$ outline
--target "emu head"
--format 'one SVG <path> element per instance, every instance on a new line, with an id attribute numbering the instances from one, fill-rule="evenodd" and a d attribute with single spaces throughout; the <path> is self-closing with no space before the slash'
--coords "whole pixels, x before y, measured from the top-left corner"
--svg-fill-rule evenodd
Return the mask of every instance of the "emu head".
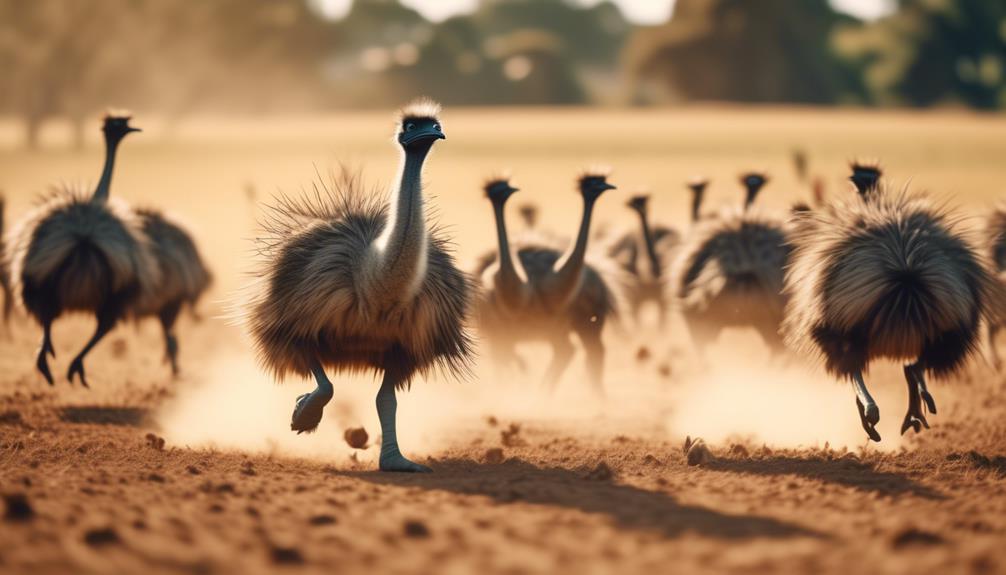
<path id="1" fill-rule="evenodd" d="M 851 167 L 852 173 L 849 180 L 854 184 L 859 194 L 864 197 L 869 193 L 877 189 L 880 179 L 882 175 L 882 171 L 879 166 L 875 164 L 853 163 Z"/>
<path id="2" fill-rule="evenodd" d="M 109 113 L 104 117 L 102 130 L 107 141 L 118 142 L 122 140 L 128 133 L 141 131 L 140 129 L 129 125 L 131 115 L 120 113 Z"/>
<path id="3" fill-rule="evenodd" d="M 645 213 L 648 207 L 649 195 L 635 195 L 625 204 L 631 209 L 641 214 Z"/>
<path id="4" fill-rule="evenodd" d="M 509 178 L 503 177 L 495 177 L 488 180 L 484 185 L 484 190 L 487 197 L 493 204 L 503 205 L 519 189 L 511 185 Z"/>
<path id="5" fill-rule="evenodd" d="M 399 119 L 396 131 L 398 142 L 406 152 L 428 151 L 437 139 L 446 139 L 439 120 L 440 106 L 436 102 L 423 98 L 415 101 L 404 107 L 399 113 Z"/>
<path id="6" fill-rule="evenodd" d="M 745 208 L 749 207 L 755 200 L 758 194 L 768 180 L 764 174 L 756 173 L 749 173 L 741 176 L 741 183 L 745 186 L 747 193 L 745 201 Z"/>
<path id="7" fill-rule="evenodd" d="M 578 185 L 580 192 L 586 200 L 593 201 L 597 200 L 605 191 L 609 190 L 618 189 L 613 185 L 608 183 L 607 179 L 611 171 L 606 168 L 589 168 L 582 173 L 578 179 Z"/>

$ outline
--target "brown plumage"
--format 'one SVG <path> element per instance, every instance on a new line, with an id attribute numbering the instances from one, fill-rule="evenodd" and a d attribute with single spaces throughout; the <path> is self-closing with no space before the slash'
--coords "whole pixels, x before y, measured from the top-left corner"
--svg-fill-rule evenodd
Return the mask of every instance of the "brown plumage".
<path id="1" fill-rule="evenodd" d="M 932 414 L 936 406 L 926 388 L 923 373 L 945 376 L 960 370 L 977 346 L 979 321 L 989 316 L 993 300 L 998 298 L 992 276 L 981 257 L 947 209 L 934 206 L 923 194 L 893 191 L 879 183 L 880 173 L 876 167 L 855 165 L 852 179 L 862 197 L 801 215 L 808 220 L 798 225 L 794 238 L 795 252 L 786 282 L 790 299 L 784 329 L 788 343 L 795 349 L 820 356 L 829 372 L 853 381 L 864 428 L 872 439 L 880 441 L 875 428 L 880 413 L 861 376 L 872 360 L 882 358 L 913 361 L 904 368 L 909 390 L 909 408 L 901 432 L 928 426 L 921 406 L 924 401 Z"/>
<path id="2" fill-rule="evenodd" d="M 174 325 L 182 308 L 187 306 L 194 311 L 200 298 L 212 282 L 212 276 L 200 255 L 193 239 L 181 224 L 156 210 L 145 208 L 137 210 L 143 231 L 148 238 L 162 278 L 153 294 L 132 311 L 137 317 L 156 316 L 161 323 L 165 344 L 165 360 L 170 364 L 173 374 L 179 374 L 177 337 L 174 332 Z"/>
<path id="3" fill-rule="evenodd" d="M 103 128 L 107 148 L 105 166 L 100 181 L 92 195 L 68 189 L 60 189 L 42 199 L 39 206 L 24 217 L 13 232 L 11 250 L 11 272 L 15 292 L 27 310 L 43 327 L 43 339 L 36 361 L 37 367 L 51 385 L 53 381 L 46 355 L 55 355 L 50 337 L 51 323 L 66 311 L 81 311 L 95 314 L 98 324 L 96 332 L 71 364 L 67 377 L 71 381 L 78 375 L 83 385 L 87 385 L 83 363 L 84 356 L 133 308 L 151 296 L 161 278 L 140 220 L 125 203 L 109 198 L 110 183 L 118 144 L 126 134 L 138 130 L 128 125 L 129 117 L 109 115 L 105 118 Z"/>
<path id="4" fill-rule="evenodd" d="M 341 372 L 381 371 L 384 377 L 376 402 L 382 428 L 381 469 L 388 471 L 426 471 L 430 469 L 405 459 L 398 447 L 396 429 L 397 389 L 409 386 L 415 376 L 439 368 L 457 377 L 467 374 L 473 344 L 465 328 L 472 295 L 472 283 L 456 266 L 441 231 L 427 225 L 421 176 L 423 164 L 435 141 L 444 138 L 435 104 L 424 100 L 407 107 L 400 116 L 395 139 L 402 149 L 402 160 L 391 206 L 367 193 L 356 176 L 345 174 L 328 185 L 317 183 L 313 196 L 298 199 L 283 197 L 269 209 L 264 235 L 259 242 L 262 258 L 257 289 L 245 308 L 245 319 L 260 362 L 276 377 L 315 375 L 316 390 L 298 398 L 290 427 L 297 432 L 314 431 L 334 391 L 325 369 Z"/>
<path id="5" fill-rule="evenodd" d="M 574 351 L 570 336 L 575 334 L 585 349 L 589 378 L 596 393 L 603 393 L 604 346 L 600 336 L 607 321 L 615 315 L 614 297 L 603 276 L 595 266 L 585 262 L 591 215 L 594 203 L 603 191 L 614 188 L 606 181 L 606 173 L 587 172 L 577 181 L 585 204 L 576 242 L 567 252 L 544 246 L 518 246 L 514 259 L 503 210 L 507 201 L 516 190 L 506 178 L 495 178 L 486 183 L 484 190 L 494 209 L 498 240 L 498 256 L 483 257 L 478 266 L 483 288 L 479 308 L 480 327 L 494 361 L 499 365 L 518 361 L 514 347 L 520 342 L 540 340 L 548 342 L 553 346 L 553 357 L 544 377 L 544 386 L 553 390 L 571 361 Z"/>
<path id="6" fill-rule="evenodd" d="M 753 327 L 774 351 L 781 352 L 783 347 L 779 330 L 785 308 L 784 273 L 791 251 L 788 241 L 788 225 L 782 217 L 759 209 L 749 209 L 765 180 L 760 175 L 750 174 L 741 179 L 748 185 L 744 207 L 723 210 L 717 217 L 698 221 L 685 239 L 672 266 L 672 286 L 683 316 L 697 345 L 702 349 L 714 340 L 722 329 L 730 327 Z"/>

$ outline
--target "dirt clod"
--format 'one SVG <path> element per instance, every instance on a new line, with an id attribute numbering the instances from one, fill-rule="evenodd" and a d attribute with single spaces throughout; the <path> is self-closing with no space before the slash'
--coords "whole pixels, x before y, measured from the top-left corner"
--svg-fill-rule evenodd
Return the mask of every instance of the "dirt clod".
<path id="1" fill-rule="evenodd" d="M 3 498 L 5 506 L 4 519 L 8 521 L 17 522 L 29 521 L 35 517 L 34 509 L 25 494 L 17 493 L 12 494 L 4 494 Z"/>
<path id="2" fill-rule="evenodd" d="M 712 457 L 711 453 L 705 443 L 700 437 L 692 440 L 689 436 L 685 441 L 684 449 L 688 466 L 700 466 L 709 462 Z"/>
<path id="3" fill-rule="evenodd" d="M 366 449 L 369 439 L 369 435 L 363 426 L 358 428 L 347 428 L 344 433 L 344 438 L 346 442 L 351 448 L 358 449 Z"/>
<path id="4" fill-rule="evenodd" d="M 492 465 L 496 465 L 501 464 L 504 460 L 504 451 L 500 448 L 491 448 L 486 450 L 484 457 L 485 463 Z"/>
<path id="5" fill-rule="evenodd" d="M 591 471 L 586 474 L 585 478 L 594 481 L 609 481 L 614 478 L 614 472 L 606 462 L 602 461 L 597 464 Z"/>
<path id="6" fill-rule="evenodd" d="M 430 530 L 424 522 L 417 520 L 406 520 L 403 525 L 403 531 L 406 536 L 412 538 L 428 538 L 430 535 Z"/>
<path id="7" fill-rule="evenodd" d="M 931 546 L 941 544 L 945 542 L 943 537 L 935 533 L 911 527 L 901 531 L 892 538 L 891 543 L 892 547 L 896 549 L 912 546 Z"/>
<path id="8" fill-rule="evenodd" d="M 636 358 L 637 362 L 644 362 L 650 359 L 652 355 L 651 352 L 647 346 L 641 346 L 637 349 Z"/>
<path id="9" fill-rule="evenodd" d="M 274 545 L 271 549 L 270 554 L 273 563 L 284 565 L 302 565 L 305 561 L 303 555 L 298 548 L 291 546 L 282 546 Z"/>
<path id="10" fill-rule="evenodd" d="M 162 437 L 160 437 L 153 433 L 147 433 L 145 437 L 147 444 L 147 446 L 160 451 L 165 449 L 165 439 Z"/>
<path id="11" fill-rule="evenodd" d="M 103 527 L 101 528 L 94 528 L 89 530 L 84 533 L 83 539 L 86 544 L 93 547 L 101 547 L 122 542 L 118 533 L 113 527 Z"/>
<path id="12" fill-rule="evenodd" d="M 327 514 L 313 515 L 309 520 L 309 524 L 315 526 L 331 525 L 337 523 L 337 519 L 333 516 Z"/>
<path id="13" fill-rule="evenodd" d="M 521 426 L 516 423 L 511 423 L 508 428 L 501 431 L 501 438 L 502 444 L 506 447 L 522 447 L 527 445 L 527 442 L 520 436 L 521 430 Z"/>

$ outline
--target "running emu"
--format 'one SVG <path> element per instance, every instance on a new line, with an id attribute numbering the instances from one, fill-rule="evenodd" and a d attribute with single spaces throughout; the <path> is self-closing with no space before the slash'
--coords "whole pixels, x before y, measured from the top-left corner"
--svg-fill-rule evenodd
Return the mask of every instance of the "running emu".
<path id="1" fill-rule="evenodd" d="M 766 180 L 761 174 L 749 174 L 741 177 L 747 191 L 743 209 L 735 208 L 695 224 L 679 251 L 672 268 L 672 287 L 694 343 L 701 350 L 714 341 L 722 330 L 729 327 L 754 327 L 774 353 L 782 353 L 784 346 L 779 332 L 785 308 L 784 286 L 784 269 L 790 257 L 787 223 L 780 217 L 750 208 Z"/>
<path id="2" fill-rule="evenodd" d="M 126 135 L 140 129 L 129 126 L 129 116 L 109 115 L 104 118 L 103 130 L 106 146 L 106 157 L 102 174 L 94 193 L 89 195 L 68 189 L 57 190 L 19 223 L 12 237 L 11 274 L 15 283 L 14 290 L 27 310 L 43 327 L 43 336 L 36 362 L 37 369 L 51 385 L 54 381 L 47 360 L 48 355 L 56 357 L 51 338 L 51 324 L 65 311 L 93 312 L 97 320 L 96 332 L 70 364 L 67 378 L 72 383 L 76 375 L 87 388 L 83 359 L 87 353 L 132 309 L 151 294 L 160 280 L 157 266 L 138 218 L 123 202 L 109 198 L 111 178 L 118 146 Z"/>
<path id="3" fill-rule="evenodd" d="M 784 329 L 788 343 L 797 349 L 821 355 L 829 372 L 852 381 L 862 425 L 868 436 L 875 441 L 882 439 L 876 429 L 880 413 L 862 377 L 872 359 L 885 358 L 913 360 L 904 369 L 908 390 L 908 410 L 900 430 L 928 428 L 925 411 L 936 414 L 936 404 L 927 389 L 924 373 L 941 376 L 957 372 L 977 347 L 979 322 L 992 310 L 991 298 L 998 297 L 993 278 L 976 250 L 961 236 L 948 212 L 934 207 L 922 196 L 904 191 L 894 193 L 880 184 L 880 170 L 872 166 L 854 165 L 852 179 L 860 196 L 858 200 L 803 214 L 812 223 L 797 227 L 794 260 L 787 277 L 787 289 L 791 296 Z"/>
<path id="4" fill-rule="evenodd" d="M 317 389 L 298 398 L 290 427 L 299 433 L 315 430 L 334 391 L 325 368 L 338 372 L 381 371 L 384 378 L 375 400 L 383 434 L 379 464 L 381 471 L 421 472 L 431 470 L 404 458 L 398 446 L 396 430 L 396 390 L 409 387 L 414 376 L 438 367 L 459 376 L 468 373 L 472 342 L 464 327 L 473 289 L 470 280 L 458 270 L 437 228 L 427 226 L 421 177 L 424 163 L 435 141 L 445 138 L 438 119 L 439 105 L 422 99 L 402 109 L 395 136 L 403 153 L 390 206 L 366 196 L 357 178 L 348 175 L 306 200 L 281 199 L 266 223 L 267 237 L 260 239 L 267 262 L 260 273 L 262 284 L 246 310 L 246 320 L 261 362 L 279 379 L 292 375 L 315 377 Z"/>
<path id="5" fill-rule="evenodd" d="M 212 281 L 212 276 L 202 259 L 192 237 L 181 225 L 157 210 L 149 209 L 137 209 L 142 225 L 142 229 L 150 241 L 153 254 L 158 264 L 162 280 L 150 298 L 143 302 L 134 312 L 137 317 L 156 316 L 161 323 L 165 344 L 165 361 L 170 364 L 173 376 L 179 374 L 177 337 L 174 331 L 174 325 L 182 308 L 187 305 L 195 313 L 197 303 Z"/>
<path id="6" fill-rule="evenodd" d="M 667 284 L 667 263 L 680 241 L 679 235 L 673 230 L 666 228 L 663 236 L 659 240 L 649 221 L 649 195 L 637 195 L 630 199 L 627 206 L 636 213 L 640 221 L 639 239 L 632 236 L 633 244 L 632 259 L 628 261 L 625 270 L 629 276 L 629 281 L 625 288 L 625 298 L 638 325 L 643 306 L 648 302 L 654 303 L 658 309 L 658 326 L 663 327 L 666 323 L 669 304 L 666 292 Z M 644 253 L 644 260 L 640 263 L 637 253 L 641 242 Z"/>
<path id="7" fill-rule="evenodd" d="M 585 205 L 575 243 L 565 255 L 560 250 L 539 246 L 523 246 L 513 255 L 507 231 L 504 213 L 506 201 L 517 191 L 506 178 L 494 178 L 485 184 L 484 189 L 494 211 L 498 239 L 499 263 L 495 264 L 495 258 L 482 258 L 477 269 L 484 287 L 480 303 L 480 323 L 492 357 L 497 365 L 520 361 L 514 349 L 518 341 L 545 340 L 553 346 L 553 357 L 544 377 L 545 388 L 553 391 L 575 353 L 569 336 L 574 332 L 585 350 L 589 382 L 596 394 L 603 395 L 603 377 L 605 350 L 601 335 L 607 319 L 615 315 L 614 297 L 601 274 L 585 260 L 594 204 L 605 191 L 614 189 L 604 172 L 587 171 L 578 179 L 578 186 Z"/>

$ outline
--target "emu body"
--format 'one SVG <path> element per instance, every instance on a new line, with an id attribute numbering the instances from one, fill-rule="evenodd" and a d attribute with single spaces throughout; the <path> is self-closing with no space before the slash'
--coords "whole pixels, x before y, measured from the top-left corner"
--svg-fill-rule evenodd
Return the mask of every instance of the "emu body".
<path id="1" fill-rule="evenodd" d="M 78 311 L 94 313 L 98 324 L 94 335 L 71 363 L 67 376 L 71 383 L 76 375 L 87 386 L 83 358 L 131 309 L 150 296 L 161 277 L 139 218 L 123 202 L 108 198 L 117 148 L 125 135 L 138 129 L 129 126 L 127 117 L 107 116 L 103 127 L 106 143 L 106 159 L 101 178 L 91 197 L 73 190 L 59 190 L 49 196 L 20 222 L 12 237 L 11 270 L 15 291 L 28 312 L 43 327 L 43 337 L 35 365 L 49 383 L 54 383 L 46 356 L 56 356 L 51 341 L 51 324 L 65 312 Z"/>
<path id="2" fill-rule="evenodd" d="M 180 312 L 186 305 L 194 310 L 200 298 L 212 282 L 212 276 L 202 259 L 191 235 L 178 223 L 156 210 L 140 208 L 137 212 L 140 219 L 142 230 L 149 240 L 161 277 L 155 291 L 132 311 L 137 317 L 156 316 L 161 324 L 165 345 L 165 361 L 169 363 L 175 376 L 179 373 L 178 356 L 179 348 L 174 326 Z"/>
<path id="3" fill-rule="evenodd" d="M 441 234 L 426 224 L 421 178 L 422 166 L 435 140 L 444 138 L 434 104 L 419 102 L 402 111 L 397 136 L 403 155 L 390 207 L 365 196 L 358 180 L 348 175 L 305 200 L 284 199 L 270 210 L 266 236 L 260 242 L 266 263 L 260 273 L 260 289 L 246 308 L 246 322 L 261 363 L 280 380 L 289 375 L 315 376 L 317 389 L 298 398 L 290 427 L 297 432 L 314 431 L 334 390 L 325 372 L 383 371 L 383 381 L 376 400 L 382 428 L 381 469 L 387 471 L 430 471 L 427 467 L 409 461 L 400 453 L 396 431 L 396 390 L 409 386 L 415 375 L 440 368 L 459 376 L 467 373 L 472 343 L 465 329 L 472 289 L 470 280 L 458 270 Z"/>
<path id="4" fill-rule="evenodd" d="M 603 393 L 604 346 L 600 338 L 606 320 L 615 313 L 614 298 L 600 273 L 585 261 L 592 209 L 602 191 L 613 188 L 601 174 L 586 174 L 579 183 L 584 200 L 584 210 L 575 244 L 566 254 L 550 247 L 526 246 L 517 249 L 514 257 L 507 232 L 504 208 L 506 201 L 516 190 L 504 179 L 490 181 L 484 189 L 493 206 L 498 238 L 499 262 L 494 264 L 492 258 L 484 258 L 476 272 L 482 279 L 483 291 L 479 312 L 480 326 L 494 362 L 501 366 L 518 360 L 514 348 L 520 342 L 541 340 L 552 344 L 553 357 L 542 381 L 547 389 L 553 390 L 570 363 L 575 351 L 570 335 L 576 334 L 587 356 L 588 378 L 597 394 Z"/>
<path id="5" fill-rule="evenodd" d="M 790 297 L 784 329 L 788 343 L 794 348 L 821 356 L 827 371 L 852 381 L 864 430 L 875 442 L 881 439 L 875 428 L 880 410 L 868 391 L 863 375 L 872 360 L 884 358 L 912 361 L 904 367 L 910 403 L 900 432 L 929 426 L 922 405 L 935 415 L 937 406 L 926 388 L 924 373 L 943 376 L 959 371 L 977 347 L 979 321 L 989 316 L 994 280 L 976 251 L 957 228 L 948 212 L 933 207 L 924 197 L 905 191 L 894 193 L 879 185 L 880 170 L 857 165 L 852 178 L 862 197 L 854 201 L 834 204 L 828 209 L 805 213 L 794 237 L 795 252 L 786 282 Z"/>

